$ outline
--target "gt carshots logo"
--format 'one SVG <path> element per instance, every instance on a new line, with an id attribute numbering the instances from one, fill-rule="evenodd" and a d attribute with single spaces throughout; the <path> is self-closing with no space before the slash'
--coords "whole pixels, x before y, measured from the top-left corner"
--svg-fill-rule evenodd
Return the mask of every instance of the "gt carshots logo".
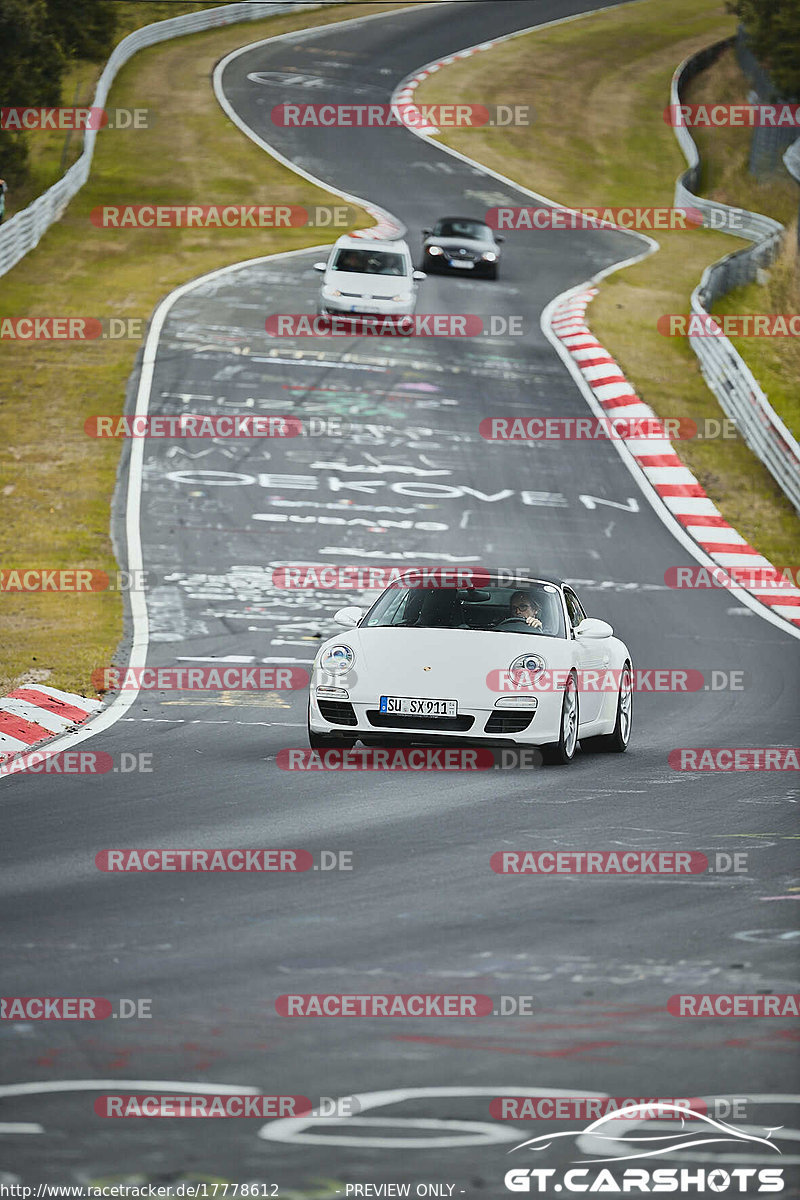
<path id="1" fill-rule="evenodd" d="M 668 1192 L 682 1194 L 710 1192 L 717 1194 L 728 1192 L 744 1194 L 756 1183 L 759 1194 L 781 1192 L 784 1188 L 783 1171 L 779 1168 L 736 1168 L 729 1171 L 719 1168 L 695 1170 L 663 1167 L 650 1170 L 643 1168 L 626 1168 L 617 1179 L 610 1170 L 591 1171 L 587 1168 L 576 1168 L 564 1172 L 560 1181 L 548 1188 L 547 1184 L 557 1173 L 556 1169 L 536 1168 L 515 1168 L 505 1174 L 504 1183 L 507 1190 L 513 1192 L 534 1192 L 551 1194 L 555 1192 L 587 1193 L 661 1193 Z"/>
<path id="2" fill-rule="evenodd" d="M 769 1138 L 776 1129 L 767 1129 L 763 1138 L 670 1100 L 646 1103 L 635 1102 L 620 1110 L 603 1115 L 580 1132 L 564 1131 L 531 1138 L 514 1147 L 509 1154 L 527 1148 L 534 1150 L 548 1149 L 557 1138 L 579 1138 L 583 1148 L 591 1142 L 591 1153 L 600 1153 L 606 1162 L 619 1162 L 686 1152 L 710 1142 L 734 1145 L 740 1154 L 726 1161 L 749 1160 L 741 1151 L 748 1150 L 750 1159 L 756 1146 L 780 1153 L 779 1149 Z M 552 1168 L 512 1168 L 503 1176 L 506 1189 L 513 1192 L 561 1193 L 648 1193 L 677 1192 L 682 1195 L 709 1191 L 714 1193 L 779 1192 L 784 1188 L 782 1168 L 737 1167 L 729 1170 L 720 1168 L 636 1167 L 619 1168 L 616 1174 L 606 1167 L 600 1169 L 577 1166 L 563 1171 Z M 659 1121 L 665 1116 L 681 1118 L 681 1128 L 665 1137 L 661 1132 L 645 1133 L 614 1130 L 614 1122 L 626 1117 L 632 1129 L 638 1129 L 644 1121 L 652 1120 L 652 1107 L 658 1109 Z"/>

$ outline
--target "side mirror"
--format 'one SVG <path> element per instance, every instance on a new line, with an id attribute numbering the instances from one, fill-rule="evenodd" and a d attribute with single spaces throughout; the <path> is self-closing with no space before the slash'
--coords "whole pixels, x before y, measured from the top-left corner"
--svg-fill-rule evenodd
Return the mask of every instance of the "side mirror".
<path id="1" fill-rule="evenodd" d="M 419 281 L 426 279 L 427 277 L 426 273 L 418 270 L 414 270 L 412 277 L 413 279 Z"/>
<path id="2" fill-rule="evenodd" d="M 494 239 L 496 243 L 503 243 L 506 239 L 502 236 L 496 235 Z"/>
<path id="3" fill-rule="evenodd" d="M 421 234 L 425 237 L 431 236 L 432 234 L 432 230 L 430 229 L 423 229 Z"/>
<path id="4" fill-rule="evenodd" d="M 364 614 L 364 610 L 356 606 L 348 606 L 337 611 L 334 615 L 334 621 L 338 624 L 346 628 L 355 628 Z"/>
<path id="5" fill-rule="evenodd" d="M 318 262 L 314 264 L 313 269 L 320 272 L 325 272 L 327 265 L 325 262 Z"/>
<path id="6" fill-rule="evenodd" d="M 603 639 L 613 636 L 613 629 L 611 625 L 602 620 L 594 618 L 584 618 L 574 630 L 576 637 L 595 639 Z"/>

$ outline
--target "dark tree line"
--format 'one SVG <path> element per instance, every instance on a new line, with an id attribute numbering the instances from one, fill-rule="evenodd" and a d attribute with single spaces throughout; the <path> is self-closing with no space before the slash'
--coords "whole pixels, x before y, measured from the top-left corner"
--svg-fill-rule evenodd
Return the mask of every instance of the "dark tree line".
<path id="1" fill-rule="evenodd" d="M 114 5 L 105 0 L 0 0 L 0 107 L 58 106 L 63 102 L 61 82 L 72 59 L 104 60 L 114 46 L 116 18 Z M 24 135 L 0 128 L 0 174 L 11 188 L 26 176 L 27 152 Z"/>
<path id="2" fill-rule="evenodd" d="M 777 90 L 783 98 L 791 100 L 800 99 L 800 0 L 728 0 L 727 8 L 738 17 L 744 28 L 748 43 L 754 55 L 769 73 Z"/>

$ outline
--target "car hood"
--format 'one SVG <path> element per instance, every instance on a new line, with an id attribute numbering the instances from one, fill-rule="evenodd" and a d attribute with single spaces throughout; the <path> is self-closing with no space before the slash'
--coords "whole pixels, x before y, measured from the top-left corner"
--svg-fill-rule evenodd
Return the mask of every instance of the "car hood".
<path id="1" fill-rule="evenodd" d="M 493 242 L 486 240 L 477 240 L 464 237 L 450 237 L 444 238 L 432 236 L 425 240 L 424 246 L 435 244 L 445 249 L 456 249 L 461 247 L 478 252 L 492 251 L 499 254 L 499 247 Z"/>
<path id="2" fill-rule="evenodd" d="M 439 698 L 454 698 L 463 693 L 464 688 L 485 688 L 488 672 L 507 670 L 513 660 L 524 652 L 540 654 L 548 668 L 561 668 L 569 657 L 568 644 L 561 639 L 521 633 L 502 633 L 452 629 L 354 628 L 330 640 L 330 644 L 341 641 L 350 645 L 356 654 L 355 673 L 358 683 L 353 693 L 358 693 L 365 689 L 374 693 Z"/>
<path id="3" fill-rule="evenodd" d="M 412 290 L 412 279 L 407 276 L 386 276 L 353 272 L 329 271 L 324 280 L 325 285 L 346 293 L 352 293 L 361 296 L 367 295 L 382 299 L 387 299 L 399 294 L 408 295 Z"/>

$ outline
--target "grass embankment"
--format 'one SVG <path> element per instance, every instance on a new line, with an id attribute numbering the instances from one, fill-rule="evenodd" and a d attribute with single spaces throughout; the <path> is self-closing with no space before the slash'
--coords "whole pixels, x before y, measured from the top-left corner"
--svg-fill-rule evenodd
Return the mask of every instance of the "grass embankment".
<path id="1" fill-rule="evenodd" d="M 269 230 L 100 230 L 90 223 L 90 211 L 98 205 L 131 202 L 249 204 L 341 204 L 340 198 L 314 187 L 274 161 L 228 121 L 214 97 L 210 77 L 215 62 L 237 46 L 278 33 L 404 5 L 349 4 L 300 16 L 293 14 L 197 34 L 142 51 L 123 68 L 112 89 L 110 105 L 152 108 L 157 115 L 151 130 L 109 132 L 98 138 L 91 179 L 39 245 L 1 280 L 0 316 L 74 316 L 147 318 L 160 298 L 182 283 L 233 261 L 316 244 L 326 237 L 313 229 Z M 90 414 L 120 412 L 139 342 L 106 340 L 93 342 L 5 342 L 0 360 L 0 489 L 3 517 L 0 527 L 0 562 L 3 567 L 89 568 L 116 571 L 109 533 L 110 507 L 120 449 L 119 442 L 89 439 L 82 429 Z M 122 633 L 122 601 L 116 593 L 74 595 L 3 593 L 0 621 L 0 694 L 29 680 L 83 693 L 89 688 L 92 669 L 109 662 Z M 372 223 L 364 212 L 355 225 Z"/>
<path id="2" fill-rule="evenodd" d="M 83 142 L 80 132 L 60 132 L 43 130 L 29 133 L 27 137 L 29 151 L 28 176 L 23 185 L 10 190 L 7 196 L 6 219 L 22 209 L 56 182 L 81 154 Z M 154 0 L 145 4 L 134 1 L 129 3 L 117 5 L 117 24 L 115 43 L 144 25 L 208 8 L 207 3 L 176 3 L 171 0 Z M 64 74 L 62 84 L 62 106 L 67 107 L 91 105 L 105 62 L 77 59 L 70 64 Z"/>
<path id="3" fill-rule="evenodd" d="M 748 170 L 751 130 L 734 127 L 695 131 L 694 137 L 701 155 L 702 172 L 701 193 L 713 199 L 773 217 L 788 228 L 781 256 L 768 270 L 765 284 L 754 283 L 732 290 L 713 307 L 718 313 L 800 313 L 800 274 L 798 270 L 797 223 L 800 189 L 780 162 L 770 177 L 755 179 Z M 731 339 L 769 397 L 771 405 L 796 436 L 800 427 L 800 338 L 737 338 Z M 746 104 L 749 87 L 731 48 L 695 81 L 686 102 Z"/>
<path id="4" fill-rule="evenodd" d="M 448 131 L 441 140 L 504 175 L 555 200 L 571 206 L 671 205 L 676 177 L 686 166 L 672 131 L 663 119 L 674 67 L 688 55 L 735 32 L 734 21 L 719 0 L 671 0 L 667 22 L 662 0 L 644 0 L 515 38 L 436 72 L 417 89 L 418 101 L 530 104 L 535 118 L 531 128 L 479 128 Z M 720 418 L 718 403 L 703 381 L 696 358 L 685 340 L 661 336 L 655 327 L 660 314 L 688 312 L 689 297 L 705 266 L 744 244 L 743 240 L 708 230 L 657 232 L 660 252 L 606 279 L 590 308 L 591 329 L 619 362 L 643 399 L 663 418 Z M 793 509 L 766 470 L 739 438 L 721 442 L 681 441 L 678 450 L 728 520 L 754 545 L 775 563 L 796 561 L 799 531 Z"/>

